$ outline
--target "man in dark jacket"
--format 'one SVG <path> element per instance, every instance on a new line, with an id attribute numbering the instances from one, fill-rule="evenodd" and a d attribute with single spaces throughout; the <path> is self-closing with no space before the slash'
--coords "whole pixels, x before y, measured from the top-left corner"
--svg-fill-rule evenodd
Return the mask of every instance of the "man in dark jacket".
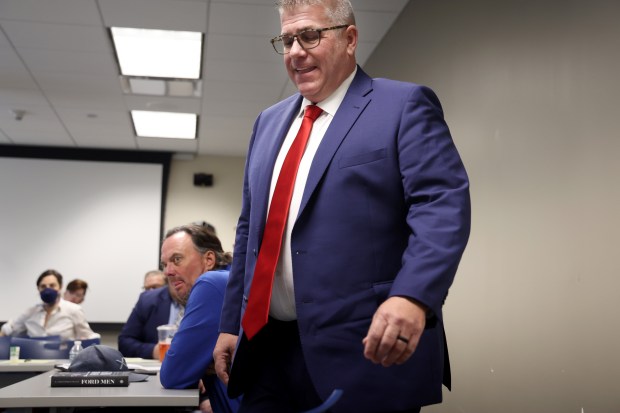
<path id="1" fill-rule="evenodd" d="M 174 323 L 179 319 L 183 312 L 183 305 L 173 289 L 167 285 L 160 288 L 144 291 L 140 296 L 126 323 L 123 327 L 118 338 L 118 350 L 126 357 L 138 357 L 148 359 L 155 359 L 159 357 L 157 326 Z"/>

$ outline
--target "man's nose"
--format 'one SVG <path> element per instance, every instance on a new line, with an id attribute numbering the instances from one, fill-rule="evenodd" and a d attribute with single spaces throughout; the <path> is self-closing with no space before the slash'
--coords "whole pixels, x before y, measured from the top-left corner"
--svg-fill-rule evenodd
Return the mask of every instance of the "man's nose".
<path id="1" fill-rule="evenodd" d="M 295 37 L 293 43 L 290 48 L 289 53 L 290 55 L 294 55 L 294 56 L 307 53 L 306 52 L 306 50 L 302 47 L 298 37 Z"/>

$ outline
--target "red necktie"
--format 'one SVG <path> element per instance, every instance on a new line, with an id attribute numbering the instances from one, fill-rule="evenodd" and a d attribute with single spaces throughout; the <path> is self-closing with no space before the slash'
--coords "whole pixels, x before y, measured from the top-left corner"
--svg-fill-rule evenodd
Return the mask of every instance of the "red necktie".
<path id="1" fill-rule="evenodd" d="M 290 204 L 299 164 L 303 154 L 314 122 L 322 112 L 320 108 L 311 104 L 306 108 L 300 129 L 287 154 L 282 166 L 271 201 L 261 246 L 258 256 L 246 310 L 242 322 L 243 329 L 249 340 L 260 331 L 263 326 L 267 324 L 275 270 L 281 250 L 283 235 L 287 220 Z"/>

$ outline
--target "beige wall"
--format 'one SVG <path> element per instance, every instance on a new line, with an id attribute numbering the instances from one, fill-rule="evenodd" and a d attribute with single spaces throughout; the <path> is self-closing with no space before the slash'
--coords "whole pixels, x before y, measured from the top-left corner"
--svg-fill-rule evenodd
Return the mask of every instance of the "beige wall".
<path id="1" fill-rule="evenodd" d="M 164 226 L 166 231 L 175 226 L 195 221 L 204 220 L 214 225 L 225 251 L 233 252 L 235 230 L 241 207 L 243 176 L 245 157 L 225 157 L 201 156 L 191 160 L 172 159 L 170 172 Z M 194 173 L 204 173 L 213 174 L 213 187 L 197 187 L 193 185 L 193 179 Z"/>
<path id="2" fill-rule="evenodd" d="M 473 206 L 473 227 L 469 245 L 447 302 L 445 316 L 453 370 L 453 392 L 444 391 L 444 405 L 424 408 L 424 413 L 575 413 L 620 412 L 620 328 L 620 266 L 618 258 L 620 225 L 620 80 L 620 2 L 599 0 L 547 1 L 498 0 L 446 1 L 411 1 L 366 66 L 371 75 L 428 84 L 438 93 L 455 140 L 470 174 Z"/>

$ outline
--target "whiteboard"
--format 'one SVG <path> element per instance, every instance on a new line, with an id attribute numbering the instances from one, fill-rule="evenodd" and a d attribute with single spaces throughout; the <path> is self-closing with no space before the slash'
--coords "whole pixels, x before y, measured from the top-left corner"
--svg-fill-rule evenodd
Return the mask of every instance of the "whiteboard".
<path id="1" fill-rule="evenodd" d="M 125 322 L 141 291 L 144 272 L 158 267 L 162 212 L 164 168 L 163 164 L 77 160 L 16 158 L 0 157 L 0 282 L 3 290 L 0 302 L 0 320 L 12 319 L 40 301 L 36 287 L 36 278 L 46 269 L 53 268 L 63 274 L 63 287 L 75 277 L 87 280 L 89 287 L 83 306 L 88 322 Z"/>

